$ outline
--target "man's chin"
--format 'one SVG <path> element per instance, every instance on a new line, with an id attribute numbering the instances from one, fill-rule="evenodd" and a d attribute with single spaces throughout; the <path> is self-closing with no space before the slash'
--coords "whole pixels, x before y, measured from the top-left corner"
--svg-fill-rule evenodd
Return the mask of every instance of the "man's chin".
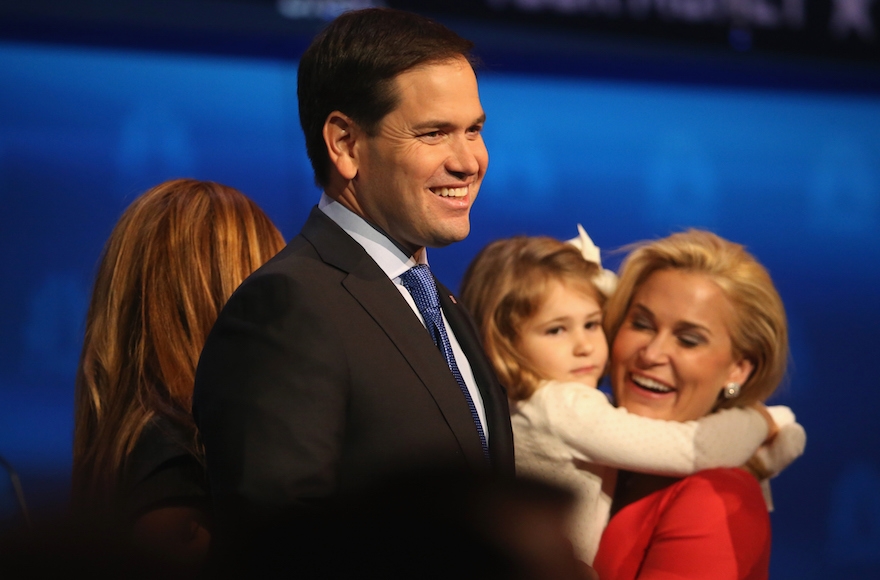
<path id="1" fill-rule="evenodd" d="M 446 232 L 442 235 L 434 236 L 430 243 L 426 244 L 427 247 L 436 248 L 442 248 L 447 246 L 464 240 L 469 234 L 470 228 L 469 226 L 461 231 L 453 232 Z"/>

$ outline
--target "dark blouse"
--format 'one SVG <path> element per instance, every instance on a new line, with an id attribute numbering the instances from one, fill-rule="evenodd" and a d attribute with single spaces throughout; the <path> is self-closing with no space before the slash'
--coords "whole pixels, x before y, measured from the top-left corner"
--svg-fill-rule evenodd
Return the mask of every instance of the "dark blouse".
<path id="1" fill-rule="evenodd" d="M 187 506 L 199 508 L 208 514 L 208 488 L 204 467 L 191 450 L 191 434 L 165 417 L 154 417 L 142 432 L 134 449 L 125 462 L 122 483 L 119 496 L 121 515 L 130 521 L 134 521 L 146 512 L 168 506 Z"/>

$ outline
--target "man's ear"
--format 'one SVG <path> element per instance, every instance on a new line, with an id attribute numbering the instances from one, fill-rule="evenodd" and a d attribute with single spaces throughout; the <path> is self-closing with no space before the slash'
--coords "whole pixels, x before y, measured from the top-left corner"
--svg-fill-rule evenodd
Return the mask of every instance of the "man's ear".
<path id="1" fill-rule="evenodd" d="M 357 152 L 355 146 L 357 141 L 358 127 L 352 119 L 339 111 L 333 111 L 328 115 L 323 128 L 323 136 L 330 160 L 340 175 L 347 180 L 352 180 L 357 175 L 358 165 Z"/>

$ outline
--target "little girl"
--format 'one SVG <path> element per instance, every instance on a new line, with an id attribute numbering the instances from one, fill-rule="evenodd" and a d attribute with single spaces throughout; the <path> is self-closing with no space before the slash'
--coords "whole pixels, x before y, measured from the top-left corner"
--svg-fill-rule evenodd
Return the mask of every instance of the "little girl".
<path id="1" fill-rule="evenodd" d="M 768 436 L 772 424 L 793 424 L 794 417 L 786 407 L 768 407 L 772 419 L 761 409 L 728 409 L 691 422 L 662 421 L 634 415 L 613 406 L 597 386 L 608 360 L 608 347 L 602 327 L 602 308 L 616 281 L 613 273 L 601 269 L 598 250 L 580 226 L 580 238 L 567 243 L 546 237 L 516 237 L 492 242 L 477 255 L 464 276 L 461 297 L 476 319 L 488 354 L 510 399 L 518 474 L 543 478 L 572 489 L 578 496 L 571 538 L 578 555 L 591 564 L 607 521 L 618 468 L 681 477 L 706 468 L 739 466 L 746 463 Z M 777 472 L 795 457 L 786 457 L 769 470 Z"/>

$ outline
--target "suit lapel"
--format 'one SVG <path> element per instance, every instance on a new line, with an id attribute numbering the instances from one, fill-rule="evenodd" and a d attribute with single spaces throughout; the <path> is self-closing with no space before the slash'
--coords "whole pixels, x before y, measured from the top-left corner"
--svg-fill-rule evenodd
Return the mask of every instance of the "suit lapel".
<path id="1" fill-rule="evenodd" d="M 506 393 L 498 382 L 490 362 L 486 356 L 479 339 L 477 330 L 468 312 L 454 297 L 446 287 L 437 282 L 441 306 L 454 333 L 469 362 L 483 400 L 489 432 L 489 447 L 493 466 L 502 473 L 513 473 L 513 440 L 510 422 L 509 407 Z"/>
<path id="2" fill-rule="evenodd" d="M 349 274 L 343 279 L 343 286 L 383 330 L 431 394 L 459 443 L 464 455 L 476 470 L 486 468 L 480 441 L 466 402 L 441 353 L 436 347 L 424 327 L 395 286 L 362 247 L 321 211 L 315 208 L 302 230 L 302 234 L 315 248 L 323 261 Z"/>

